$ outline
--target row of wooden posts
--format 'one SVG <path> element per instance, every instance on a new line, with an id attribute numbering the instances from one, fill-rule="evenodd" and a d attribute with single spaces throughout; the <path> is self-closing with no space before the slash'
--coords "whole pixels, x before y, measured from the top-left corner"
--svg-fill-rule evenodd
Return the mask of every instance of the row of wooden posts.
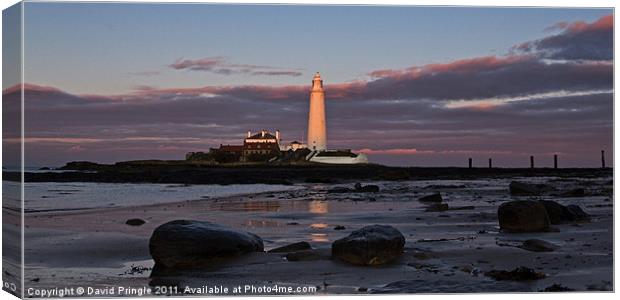
<path id="1" fill-rule="evenodd" d="M 602 168 L 606 168 L 605 159 L 605 151 L 601 149 L 601 166 Z M 558 155 L 554 153 L 554 168 L 557 169 L 558 167 Z M 530 168 L 535 168 L 534 160 L 534 156 L 530 156 Z M 493 167 L 492 162 L 492 158 L 488 158 L 488 168 L 492 168 Z M 473 160 L 474 159 L 470 158 L 468 159 L 469 163 L 469 168 L 473 168 Z"/>

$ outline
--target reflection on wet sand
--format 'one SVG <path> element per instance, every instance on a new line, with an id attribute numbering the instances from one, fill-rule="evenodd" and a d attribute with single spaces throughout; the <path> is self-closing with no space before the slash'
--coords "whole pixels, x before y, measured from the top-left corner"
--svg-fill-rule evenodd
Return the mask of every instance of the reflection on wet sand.
<path id="1" fill-rule="evenodd" d="M 329 242 L 328 235 L 323 233 L 311 233 L 310 238 L 311 236 L 311 241 L 316 242 Z"/>
<path id="2" fill-rule="evenodd" d="M 321 200 L 314 200 L 309 202 L 308 206 L 308 210 L 310 213 L 319 214 L 325 214 L 329 212 L 328 205 L 329 204 L 325 201 Z"/>
<path id="3" fill-rule="evenodd" d="M 226 211 L 270 211 L 275 212 L 279 211 L 280 207 L 279 201 L 247 201 L 245 202 L 219 202 L 211 204 L 211 208 L 215 210 Z"/>
<path id="4" fill-rule="evenodd" d="M 285 226 L 280 222 L 267 220 L 246 220 L 245 225 L 249 227 L 255 227 L 253 228 L 262 227 L 281 227 Z"/>
<path id="5" fill-rule="evenodd" d="M 328 224 L 324 223 L 313 223 L 315 224 L 311 224 L 310 227 L 314 229 L 324 229 L 328 227 Z"/>

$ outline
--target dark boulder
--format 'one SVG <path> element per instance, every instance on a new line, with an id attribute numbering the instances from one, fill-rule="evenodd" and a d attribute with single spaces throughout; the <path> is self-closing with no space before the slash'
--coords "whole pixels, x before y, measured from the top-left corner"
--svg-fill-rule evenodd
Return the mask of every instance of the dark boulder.
<path id="1" fill-rule="evenodd" d="M 502 204 L 498 209 L 498 214 L 499 224 L 501 229 L 510 232 L 532 232 L 547 231 L 549 228 L 550 222 L 544 205 L 538 201 L 521 200 L 517 201 L 512 201 Z"/>
<path id="2" fill-rule="evenodd" d="M 551 224 L 560 224 L 574 222 L 589 221 L 589 215 L 583 211 L 580 207 L 576 205 L 572 205 L 566 206 L 562 205 L 557 202 L 549 200 L 539 200 L 544 206 L 546 210 L 550 220 Z"/>
<path id="3" fill-rule="evenodd" d="M 566 197 L 584 197 L 585 195 L 585 190 L 582 188 L 577 188 L 565 192 L 561 194 L 561 196 Z"/>
<path id="4" fill-rule="evenodd" d="M 529 239 L 525 241 L 524 241 L 522 245 L 518 246 L 519 248 L 530 251 L 537 252 L 551 252 L 559 248 L 557 245 L 538 239 Z"/>
<path id="5" fill-rule="evenodd" d="M 418 201 L 423 202 L 430 202 L 439 203 L 443 201 L 442 197 L 440 193 L 435 193 L 433 194 L 424 196 L 418 199 Z"/>
<path id="6" fill-rule="evenodd" d="M 333 188 L 328 190 L 328 193 L 349 193 L 354 191 L 354 190 L 349 188 L 343 187 L 335 187 Z"/>
<path id="7" fill-rule="evenodd" d="M 425 211 L 428 212 L 440 212 L 448 210 L 449 208 L 448 204 L 444 203 L 433 203 L 428 206 Z"/>
<path id="8" fill-rule="evenodd" d="M 380 189 L 379 186 L 375 185 L 366 185 L 364 186 L 359 183 L 356 183 L 354 187 L 356 192 L 360 192 L 369 193 L 379 192 Z"/>
<path id="9" fill-rule="evenodd" d="M 543 204 L 546 210 L 550 220 L 551 224 L 561 224 L 570 220 L 571 218 L 571 212 L 565 206 L 560 204 L 557 202 L 549 200 L 540 200 L 539 202 Z"/>
<path id="10" fill-rule="evenodd" d="M 484 273 L 484 275 L 492 278 L 498 281 L 508 280 L 515 281 L 526 281 L 542 279 L 546 277 L 545 273 L 540 272 L 536 272 L 536 271 L 530 268 L 524 267 L 518 267 L 511 271 L 499 270 L 495 270 L 489 271 Z"/>
<path id="11" fill-rule="evenodd" d="M 555 283 L 550 286 L 546 287 L 542 292 L 562 292 L 573 291 L 575 290 L 564 286 L 560 284 Z"/>
<path id="12" fill-rule="evenodd" d="M 309 243 L 305 241 L 300 241 L 302 242 L 299 242 L 280 247 L 270 250 L 267 252 L 273 253 L 290 252 L 295 251 L 308 250 L 312 248 L 310 244 Z"/>
<path id="13" fill-rule="evenodd" d="M 332 245 L 332 255 L 340 260 L 357 265 L 381 265 L 396 259 L 402 254 L 405 243 L 405 238 L 398 230 L 391 226 L 379 225 L 371 225 L 352 232 L 349 236 L 343 238 L 335 241 Z"/>
<path id="14" fill-rule="evenodd" d="M 585 212 L 577 205 L 568 205 L 567 208 L 570 212 L 575 221 L 580 222 L 586 222 L 590 221 L 590 215 Z"/>
<path id="15" fill-rule="evenodd" d="M 552 189 L 548 186 L 543 184 L 535 184 L 513 181 L 509 185 L 510 194 L 516 196 L 538 196 Z"/>
<path id="16" fill-rule="evenodd" d="M 460 206 L 458 207 L 451 207 L 448 209 L 453 210 L 471 210 L 475 209 L 475 206 Z"/>
<path id="17" fill-rule="evenodd" d="M 161 225 L 154 230 L 149 242 L 150 253 L 155 262 L 155 269 L 174 268 L 191 268 L 210 263 L 215 259 L 231 257 L 257 251 L 263 251 L 263 240 L 255 234 L 237 230 L 209 222 L 188 220 L 176 220 Z"/>
<path id="18" fill-rule="evenodd" d="M 304 251 L 299 251 L 287 253 L 285 257 L 286 257 L 287 261 L 310 261 L 324 259 L 328 259 L 329 257 L 330 256 L 326 255 L 319 250 L 302 250 Z"/>
<path id="19" fill-rule="evenodd" d="M 133 219 L 128 219 L 125 223 L 126 225 L 135 226 L 140 226 L 146 223 L 144 220 L 137 218 L 131 218 Z"/>

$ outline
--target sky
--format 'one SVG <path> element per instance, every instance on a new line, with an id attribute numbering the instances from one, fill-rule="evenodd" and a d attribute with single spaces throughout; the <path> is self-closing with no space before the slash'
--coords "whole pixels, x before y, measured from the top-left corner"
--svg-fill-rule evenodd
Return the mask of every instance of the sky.
<path id="1" fill-rule="evenodd" d="M 527 167 L 532 154 L 540 166 L 552 166 L 553 154 L 558 154 L 561 168 L 600 166 L 600 150 L 608 151 L 607 164 L 613 163 L 613 10 L 605 9 L 434 7 L 229 5 L 112 3 L 29 3 L 24 6 L 24 56 L 26 164 L 30 166 L 60 166 L 68 161 L 85 160 L 107 163 L 135 159 L 182 159 L 187 151 L 206 151 L 221 144 L 240 144 L 247 130 L 281 130 L 284 142 L 305 139 L 310 83 L 314 73 L 320 71 L 326 88 L 328 149 L 350 149 L 368 154 L 371 162 L 403 166 L 466 166 L 470 156 L 476 165 L 485 166 L 491 157 L 497 167 Z M 18 103 L 20 91 L 11 87 L 21 82 L 20 76 L 3 76 L 3 103 L 6 113 L 20 109 L 9 100 Z M 3 61 L 9 61 L 19 49 L 16 34 L 5 34 Z M 15 138 L 5 134 L 4 143 L 17 143 Z M 5 26 L 18 17 L 5 19 Z M 6 126 L 5 133 L 17 128 Z"/>

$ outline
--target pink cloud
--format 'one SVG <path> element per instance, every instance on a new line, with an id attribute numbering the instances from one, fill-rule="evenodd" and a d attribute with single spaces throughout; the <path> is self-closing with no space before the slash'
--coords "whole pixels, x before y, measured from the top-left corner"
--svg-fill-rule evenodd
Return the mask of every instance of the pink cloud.
<path id="1" fill-rule="evenodd" d="M 197 59 L 178 59 L 173 63 L 168 66 L 177 70 L 188 70 L 209 72 L 222 75 L 243 74 L 258 76 L 291 76 L 296 77 L 304 74 L 298 70 L 280 68 L 262 65 L 244 64 L 231 63 L 221 56 L 215 57 L 208 57 Z"/>
<path id="2" fill-rule="evenodd" d="M 511 154 L 514 152 L 508 151 L 482 150 L 419 150 L 415 148 L 406 148 L 384 149 L 371 149 L 366 148 L 355 151 L 357 152 L 367 154 L 400 155 L 432 154 Z"/>
<path id="3" fill-rule="evenodd" d="M 419 154 L 425 152 L 429 152 L 427 151 L 418 151 L 418 150 L 414 148 L 406 149 L 377 149 L 375 150 L 366 148 L 364 149 L 357 150 L 357 152 L 367 154 L 380 154 L 401 155 L 408 155 Z"/>
<path id="4" fill-rule="evenodd" d="M 588 23 L 583 21 L 569 22 L 560 22 L 553 25 L 547 28 L 546 30 L 558 30 L 556 29 L 564 30 L 575 33 L 580 32 L 587 31 L 591 31 L 606 30 L 613 29 L 613 15 L 610 14 L 602 17 L 592 23 Z"/>
<path id="5" fill-rule="evenodd" d="M 173 63 L 169 65 L 172 69 L 181 70 L 186 69 L 204 71 L 213 69 L 224 64 L 224 57 L 207 57 L 206 58 L 196 59 L 195 60 L 179 58 Z"/>
<path id="6" fill-rule="evenodd" d="M 22 84 L 17 84 L 9 87 L 3 90 L 3 95 L 12 93 L 20 91 L 23 87 L 24 91 L 44 92 L 62 92 L 58 89 L 53 87 L 47 86 L 28 83 L 24 83 L 22 88 Z"/>
<path id="7" fill-rule="evenodd" d="M 483 71 L 487 71 L 530 60 L 533 58 L 528 55 L 511 55 L 506 57 L 488 56 L 457 60 L 447 63 L 443 63 L 429 64 L 421 66 L 413 66 L 406 69 L 396 70 L 387 69 L 374 71 L 368 74 L 373 78 L 414 79 L 426 75 L 431 75 L 437 73 L 445 73 L 449 72 L 462 73 L 466 73 Z"/>

